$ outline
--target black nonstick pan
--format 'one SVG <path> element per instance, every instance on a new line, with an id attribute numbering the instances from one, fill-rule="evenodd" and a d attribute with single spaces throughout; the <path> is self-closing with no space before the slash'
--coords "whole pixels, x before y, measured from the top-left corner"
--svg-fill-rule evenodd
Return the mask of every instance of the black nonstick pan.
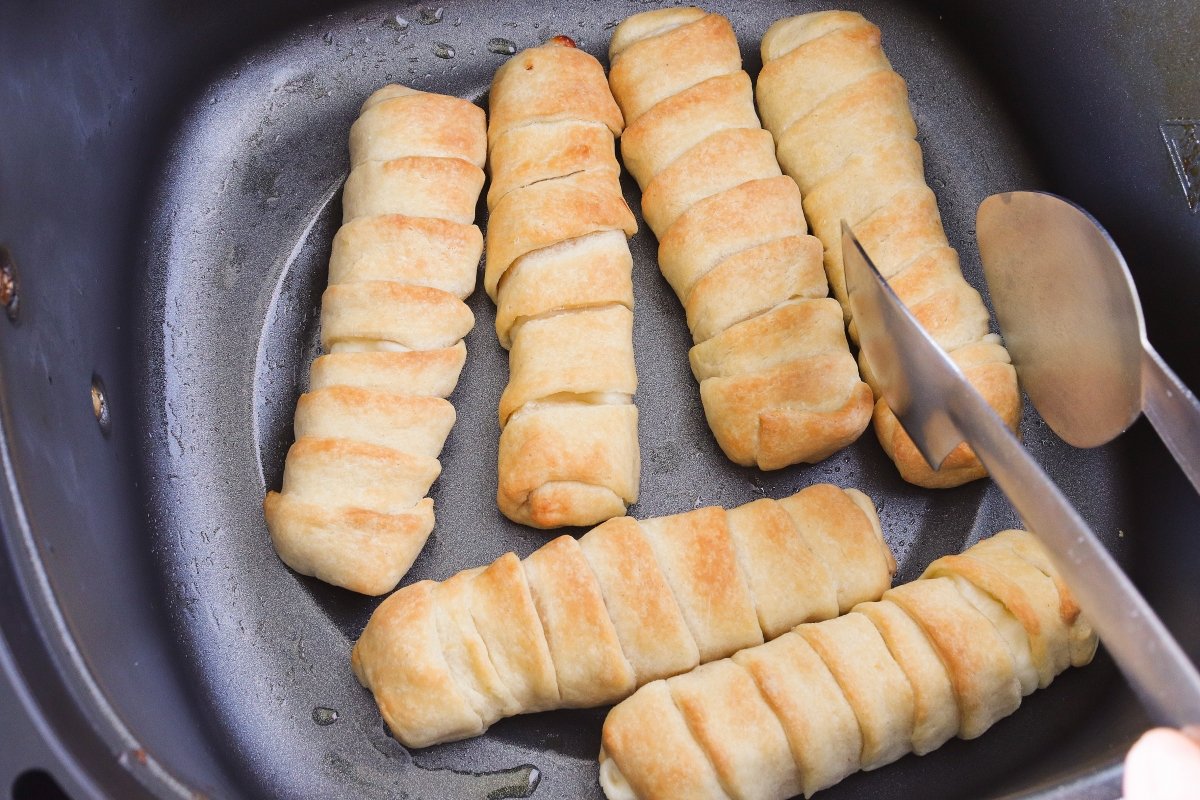
<path id="1" fill-rule="evenodd" d="M 478 739 L 409 752 L 387 734 L 372 700 L 348 671 L 348 650 L 377 602 L 292 574 L 273 553 L 260 512 L 264 489 L 279 486 L 295 400 L 317 348 L 317 308 L 347 169 L 347 129 L 370 91 L 392 80 L 485 102 L 493 71 L 514 51 L 563 33 L 602 58 L 615 23 L 651 4 L 613 0 L 575 4 L 487 3 L 151 2 L 104 2 L 0 3 L 0 246 L 0 530 L 0 798 L 168 797 L 405 798 L 599 798 L 595 760 L 604 710 L 555 712 L 505 720 Z M 1200 139 L 1200 74 L 1194 62 L 1200 7 L 1159 2 L 871 3 L 852 4 L 883 28 L 888 55 L 909 84 L 930 181 L 970 281 L 983 288 L 972 227 L 976 205 L 993 191 L 1041 187 L 1073 198 L 1100 219 L 1126 252 L 1145 306 L 1150 337 L 1186 382 L 1200 386 Z M 654 237 L 645 229 L 633 239 L 643 472 L 638 517 L 780 496 L 817 481 L 861 488 L 875 500 L 905 581 L 936 556 L 1019 522 L 997 489 L 985 481 L 938 493 L 903 484 L 871 433 L 824 463 L 764 473 L 731 466 L 710 437 L 686 359 L 689 338 L 680 307 L 656 268 Z M 1116 798 L 1122 754 L 1147 723 L 1103 652 L 1092 666 L 1067 673 L 983 737 L 849 779 L 821 798 Z M 1082 452 L 1063 444 L 1027 407 L 1023 440 L 1127 568 L 1193 657 L 1199 653 L 1200 504 L 1144 421 L 1110 447 Z M 435 497 L 439 525 L 406 581 L 444 577 L 512 550 L 524 557 L 549 537 L 507 522 L 494 507 L 498 399 L 507 375 L 490 301 L 478 290 L 469 303 L 477 316 Z M 829 3 L 705 3 L 733 20 L 752 76 L 760 68 L 756 44 L 771 21 Z"/>

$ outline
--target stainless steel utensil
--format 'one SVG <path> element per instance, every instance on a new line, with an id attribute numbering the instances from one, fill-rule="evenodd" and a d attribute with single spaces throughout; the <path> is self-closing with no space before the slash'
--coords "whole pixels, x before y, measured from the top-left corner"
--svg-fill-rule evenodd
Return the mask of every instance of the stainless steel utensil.
<path id="1" fill-rule="evenodd" d="M 1143 411 L 1198 492 L 1200 488 L 1200 403 L 1148 343 L 1138 294 L 1124 258 L 1107 232 L 1084 210 L 1053 194 L 1023 191 L 992 195 L 981 204 L 977 216 L 977 234 L 985 275 L 1002 333 L 1026 392 L 1045 421 L 1062 439 L 1080 448 L 1105 444 L 1127 429 Z"/>
<path id="2" fill-rule="evenodd" d="M 1157 720 L 1178 726 L 1200 723 L 1200 674 L 1092 531 L 998 416 L 966 380 L 960 370 L 922 328 L 881 276 L 848 226 L 843 222 L 843 256 L 851 310 L 857 325 L 861 347 L 879 381 L 882 393 L 929 464 L 938 466 L 961 441 L 967 441 L 1029 527 L 1045 543 L 1055 565 L 1076 596 L 1077 601 L 1146 708 Z"/>

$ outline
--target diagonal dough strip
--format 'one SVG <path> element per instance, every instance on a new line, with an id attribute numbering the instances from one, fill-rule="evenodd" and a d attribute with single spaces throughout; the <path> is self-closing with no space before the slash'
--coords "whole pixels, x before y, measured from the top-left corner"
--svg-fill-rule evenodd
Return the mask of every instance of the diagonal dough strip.
<path id="1" fill-rule="evenodd" d="M 847 221 L 900 298 L 1014 432 L 1021 408 L 1015 372 L 998 336 L 989 332 L 989 316 L 980 296 L 963 278 L 957 254 L 948 244 L 933 193 L 925 183 L 922 156 L 903 78 L 893 71 L 881 47 L 880 30 L 856 12 L 825 11 L 783 19 L 771 26 L 762 39 L 763 68 L 757 80 L 757 98 L 765 125 L 775 138 L 779 162 L 804 194 L 804 209 L 825 250 L 824 265 L 834 294 L 849 317 L 841 249 L 841 222 Z M 907 481 L 930 488 L 953 487 L 986 475 L 983 467 L 964 443 L 935 471 L 919 453 L 884 399 L 877 395 L 873 421 L 882 446 Z M 862 376 L 878 393 L 879 387 L 865 360 L 860 357 Z M 857 338 L 856 326 L 850 320 L 850 336 Z"/>
<path id="2" fill-rule="evenodd" d="M 426 581 L 401 588 L 379 606 L 354 648 L 353 664 L 360 681 L 375 693 L 390 731 L 406 746 L 423 746 L 473 736 L 504 716 L 553 708 L 597 706 L 617 702 L 643 685 L 730 655 L 807 620 L 824 620 L 838 613 L 838 596 L 875 601 L 888 589 L 895 564 L 880 534 L 874 508 L 860 493 L 819 484 L 798 492 L 788 510 L 774 500 L 760 500 L 732 511 L 710 508 L 640 522 L 624 516 L 609 520 L 578 539 L 560 536 L 521 561 L 510 552 L 488 567 L 465 571 L 440 584 Z M 787 585 L 783 599 L 769 594 L 780 585 Z M 445 702 L 449 713 L 441 722 L 437 710 Z M 397 661 L 396 652 L 422 651 Z M 423 686 L 449 687 L 424 695 Z M 463 604 L 469 604 L 470 621 L 464 621 Z M 688 728 L 671 705 L 674 721 Z"/>
<path id="3" fill-rule="evenodd" d="M 610 84 L 628 123 L 620 142 L 624 164 L 642 187 L 642 214 L 659 239 L 660 269 L 683 305 L 695 344 L 691 360 L 708 423 L 726 456 L 740 464 L 768 470 L 822 459 L 857 439 L 868 424 L 872 399 L 849 351 L 840 308 L 828 295 L 819 242 L 809 235 L 799 190 L 780 168 L 771 135 L 759 124 L 749 75 L 743 71 L 737 40 L 727 18 L 694 7 L 637 13 L 617 26 L 610 44 Z"/>
<path id="4" fill-rule="evenodd" d="M 806 798 L 859 770 L 874 769 L 911 752 L 926 754 L 954 736 L 972 739 L 1018 708 L 1022 696 L 1014 628 L 1000 612 L 1031 626 L 1031 607 L 1040 623 L 1060 619 L 1039 629 L 1047 651 L 1062 652 L 1077 638 L 1081 654 L 1097 639 L 1070 610 L 1075 603 L 1056 575 L 1040 573 L 1046 554 L 1032 533 L 1006 530 L 968 549 L 962 556 L 939 559 L 923 578 L 885 592 L 881 599 L 860 603 L 846 616 L 803 624 L 765 644 L 740 651 L 729 659 L 710 663 L 688 674 L 648 683 L 613 708 L 604 724 L 600 757 L 600 783 L 609 800 L 634 800 L 677 796 L 672 782 L 681 779 L 669 765 L 686 764 L 698 776 L 711 775 L 713 779 L 695 783 L 689 797 L 782 800 L 802 791 Z M 990 586 L 999 612 L 982 610 L 976 582 Z M 1061 657 L 1049 663 L 1055 676 L 1071 663 Z M 1009 582 L 995 582 L 1010 568 L 1021 575 Z M 777 732 L 781 727 L 789 746 L 780 747 Z"/>

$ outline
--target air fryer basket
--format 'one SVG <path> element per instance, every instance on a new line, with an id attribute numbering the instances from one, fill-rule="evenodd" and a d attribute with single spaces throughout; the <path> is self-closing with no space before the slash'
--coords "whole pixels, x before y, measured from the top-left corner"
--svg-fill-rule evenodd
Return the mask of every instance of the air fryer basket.
<path id="1" fill-rule="evenodd" d="M 595 761 L 604 710 L 554 712 L 506 720 L 478 739 L 409 752 L 387 734 L 371 699 L 348 672 L 347 651 L 377 602 L 292 574 L 274 555 L 260 514 L 263 490 L 279 486 L 295 400 L 317 348 L 317 307 L 347 171 L 346 131 L 367 93 L 390 80 L 486 102 L 487 86 L 509 43 L 519 50 L 562 32 L 602 58 L 615 23 L 650 4 L 612 0 L 554 7 L 507 0 L 442 4 L 267 2 L 94 3 L 0 5 L 0 267 L 14 275 L 16 300 L 0 323 L 0 426 L 3 432 L 0 573 L 0 710 L 15 722 L 0 737 L 0 793 L 27 767 L 46 769 L 74 796 L 345 797 L 599 797 Z M 977 203 L 993 191 L 1045 187 L 1079 201 L 1107 225 L 1124 249 L 1143 297 L 1151 339 L 1188 384 L 1200 385 L 1194 310 L 1200 302 L 1200 218 L 1188 206 L 1200 145 L 1184 120 L 1199 114 L 1200 79 L 1189 65 L 1200 12 L 1152 3 L 983 3 L 908 5 L 872 1 L 853 5 L 882 27 L 888 56 L 908 81 L 930 180 L 970 281 L 983 288 L 972 224 Z M 903 484 L 871 435 L 821 464 L 765 473 L 731 466 L 710 437 L 686 359 L 689 340 L 681 309 L 655 264 L 656 241 L 644 228 L 633 240 L 643 475 L 638 517 L 779 496 L 820 480 L 865 489 L 875 500 L 905 581 L 936 556 L 1019 522 L 996 487 L 984 481 L 938 494 Z M 1119 758 L 1146 721 L 1103 652 L 1090 668 L 1070 671 L 983 737 L 849 779 L 821 797 L 1116 797 Z M 1200 651 L 1194 612 L 1200 548 L 1193 526 L 1200 504 L 1144 422 L 1111 447 L 1081 452 L 1061 443 L 1028 407 L 1021 427 L 1027 445 L 1125 565 L 1193 657 Z M 508 373 L 490 302 L 481 290 L 469 300 L 477 319 L 435 497 L 439 525 L 406 581 L 445 577 L 513 549 L 524 557 L 549 537 L 506 521 L 495 508 L 496 404 Z M 773 19 L 833 5 L 828 2 L 704 3 L 733 19 L 751 75 L 758 71 L 757 41 Z M 13 796 L 33 798 L 27 772 Z"/>

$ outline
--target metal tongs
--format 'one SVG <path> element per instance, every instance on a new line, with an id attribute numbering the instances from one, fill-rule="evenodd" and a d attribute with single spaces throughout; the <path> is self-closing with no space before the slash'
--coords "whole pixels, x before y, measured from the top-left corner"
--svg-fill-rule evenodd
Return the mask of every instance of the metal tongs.
<path id="1" fill-rule="evenodd" d="M 1093 447 L 1109 442 L 1132 424 L 1143 411 L 1197 492 L 1200 488 L 1200 403 L 1149 344 L 1137 291 L 1122 255 L 1105 229 L 1083 209 L 1057 196 L 1039 192 L 1014 192 L 990 196 L 981 204 L 977 217 L 977 233 L 985 275 L 1001 329 L 1025 389 L 1043 419 L 1060 438 L 1077 447 Z"/>
<path id="2" fill-rule="evenodd" d="M 1001 419 L 966 380 L 960 370 L 923 329 L 886 282 L 848 226 L 843 222 L 843 258 L 851 311 L 857 326 L 860 346 L 877 378 L 883 395 L 928 463 L 936 467 L 963 441 L 967 442 L 1028 526 L 1043 541 L 1057 569 L 1074 593 L 1079 605 L 1147 710 L 1157 721 L 1179 727 L 1200 724 L 1200 673 L 1082 518 Z M 1036 337 L 1064 332 L 1051 322 L 1032 329 L 1027 337 L 1005 335 L 1020 376 L 1036 408 L 1043 411 L 1045 387 L 1056 383 L 1052 369 L 1033 381 L 1022 363 L 1021 346 L 1036 347 Z M 1010 251 L 1026 253 L 1021 271 L 1047 269 L 1046 256 L 1075 260 L 1076 274 L 1089 253 L 1072 251 L 1070 239 L 1065 246 L 1050 247 L 1033 241 L 1028 231 L 1003 239 Z M 998 274 L 1004 273 L 1020 284 L 1015 267 L 1006 272 L 994 249 L 981 241 L 1004 227 L 1004 222 L 990 216 L 1005 200 L 988 199 L 980 212 L 981 251 L 994 268 L 985 266 L 995 299 Z M 1069 405 L 1049 403 L 1063 413 L 1055 420 L 1053 410 L 1043 414 L 1054 431 L 1060 418 L 1073 416 Z M 1045 295 L 1014 318 L 1021 319 L 1038 310 L 1054 313 Z M 1091 445 L 1103 443 L 1137 418 L 1135 413 L 1125 418 L 1124 425 L 1102 439 L 1094 435 L 1100 426 L 1093 425 Z M 1141 403 L 1140 383 L 1131 389 L 1124 383 L 1121 390 Z M 1014 316 L 997 310 L 1002 326 L 1013 324 Z M 1190 399 L 1199 420 L 1200 408 L 1185 388 L 1182 404 Z M 1043 236 L 1052 236 L 1053 227 L 1042 227 Z M 1100 349 L 1097 360 L 1114 357 Z M 1093 306 L 1097 313 L 1112 313 L 1102 307 Z M 1072 228 L 1073 235 L 1082 236 L 1082 229 Z M 1069 394 L 1059 391 L 1060 402 Z M 1141 349 L 1136 354 L 1140 370 Z"/>

